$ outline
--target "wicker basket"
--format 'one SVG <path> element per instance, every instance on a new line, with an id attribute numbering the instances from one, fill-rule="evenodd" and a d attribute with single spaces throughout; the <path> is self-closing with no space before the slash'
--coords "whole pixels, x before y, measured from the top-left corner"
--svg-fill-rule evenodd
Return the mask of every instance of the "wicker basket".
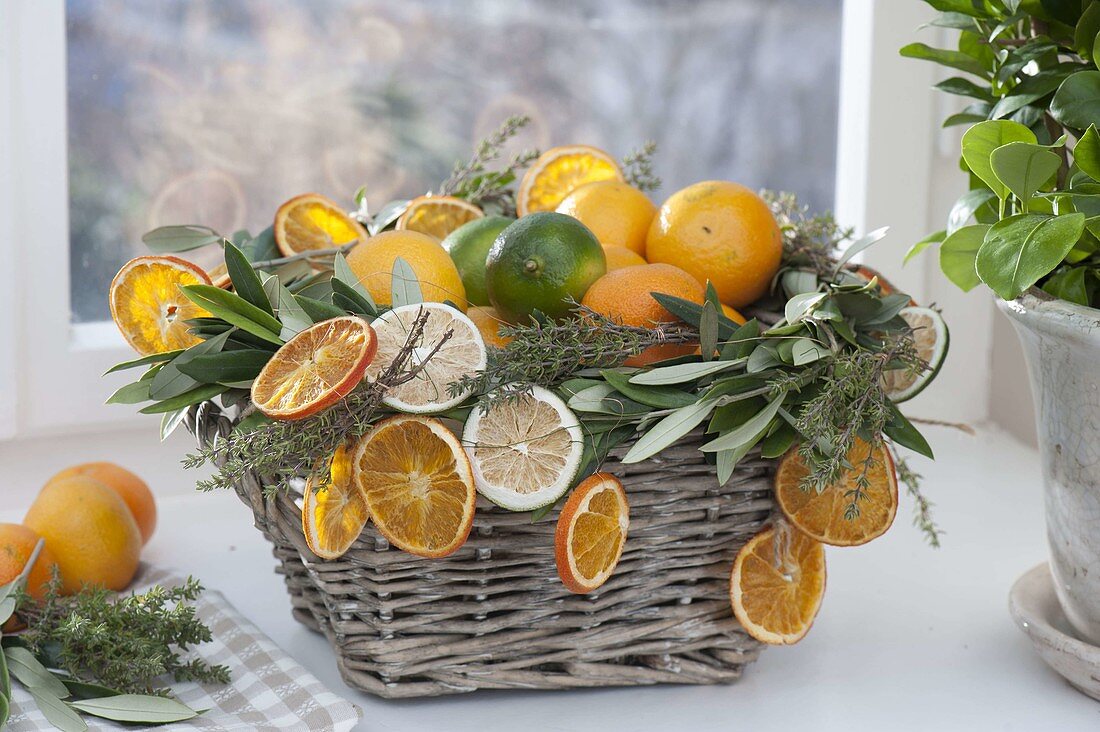
<path id="1" fill-rule="evenodd" d="M 727 484 L 719 487 L 713 466 L 697 448 L 706 438 L 698 431 L 650 459 L 638 464 L 621 464 L 618 449 L 602 468 L 622 478 L 631 502 L 630 532 L 622 559 L 613 577 L 598 592 L 576 596 L 563 587 L 557 575 L 554 556 L 555 513 L 534 524 L 528 514 L 507 512 L 480 499 L 468 543 L 450 557 L 434 560 L 419 558 L 393 548 L 369 525 L 350 551 L 336 561 L 323 561 L 309 551 L 303 537 L 298 494 L 264 498 L 260 480 L 254 475 L 235 487 L 239 496 L 254 512 L 255 524 L 272 543 L 291 597 L 294 617 L 327 636 L 335 651 L 342 676 L 350 686 L 383 697 L 422 697 L 490 689 L 545 689 L 673 683 L 708 684 L 734 681 L 762 647 L 745 633 L 731 612 L 728 596 L 729 571 L 737 551 L 767 520 L 773 506 L 771 479 L 773 464 L 754 453 L 742 461 Z M 211 402 L 192 409 L 185 422 L 201 444 L 229 433 L 232 422 Z"/>

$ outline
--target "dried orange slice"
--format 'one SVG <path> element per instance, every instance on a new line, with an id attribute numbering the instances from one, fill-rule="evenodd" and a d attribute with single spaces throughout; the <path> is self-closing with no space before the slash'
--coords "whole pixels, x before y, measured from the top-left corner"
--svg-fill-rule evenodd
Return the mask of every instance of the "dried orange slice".
<path id="1" fill-rule="evenodd" d="M 363 319 L 353 316 L 342 316 L 318 323 L 299 333 L 280 347 L 259 373 L 251 387 L 252 400 L 263 414 L 277 420 L 295 420 L 310 416 L 332 405 L 352 391 L 361 380 L 377 349 L 377 340 L 371 326 Z"/>
<path id="2" fill-rule="evenodd" d="M 368 235 L 363 226 L 349 216 L 338 204 L 321 195 L 311 193 L 297 196 L 284 203 L 277 211 L 274 223 L 274 238 L 281 253 L 285 256 L 311 251 L 339 247 L 356 241 L 365 242 Z"/>
<path id="3" fill-rule="evenodd" d="M 417 556 L 437 558 L 451 554 L 465 542 L 472 525 L 476 496 L 472 471 L 467 457 L 458 439 L 438 419 L 411 415 L 399 415 L 381 421 L 361 439 L 354 460 L 355 481 L 363 493 L 368 510 L 378 530 L 395 546 Z"/>
<path id="4" fill-rule="evenodd" d="M 128 261 L 116 275 L 110 287 L 109 299 L 112 318 L 127 341 L 141 356 L 188 348 L 202 341 L 191 333 L 186 321 L 190 319 L 210 316 L 207 311 L 191 302 L 180 288 L 184 285 L 210 284 L 210 279 L 202 269 L 184 260 L 170 256 L 143 256 Z"/>
<path id="5" fill-rule="evenodd" d="M 341 445 L 331 459 L 328 471 L 319 477 L 313 476 L 307 481 L 304 491 L 302 510 L 303 531 L 307 544 L 312 552 L 323 559 L 335 559 L 341 556 L 351 547 L 362 531 L 369 518 L 365 500 L 354 479 L 352 455 L 347 446 Z"/>
<path id="6" fill-rule="evenodd" d="M 857 437 L 847 455 L 847 461 L 851 466 L 838 481 L 819 492 L 811 488 L 803 491 L 802 482 L 810 471 L 796 447 L 781 460 L 775 478 L 775 493 L 780 509 L 793 525 L 808 536 L 829 545 L 850 546 L 863 544 L 883 534 L 894 521 L 898 504 L 898 489 L 894 464 L 888 448 L 881 442 L 875 447 Z M 850 508 L 854 504 L 859 512 Z"/>
<path id="7" fill-rule="evenodd" d="M 793 644 L 800 640 L 809 630 L 822 602 L 827 578 L 823 544 L 787 527 L 773 528 L 763 530 L 751 539 L 738 553 L 731 574 L 730 599 L 735 616 L 749 634 L 761 642 L 772 644 Z"/>
<path id="8" fill-rule="evenodd" d="M 411 230 L 430 235 L 441 241 L 452 232 L 469 221 L 484 217 L 484 212 L 478 207 L 454 196 L 442 196 L 424 195 L 413 199 L 397 222 L 396 228 Z"/>
<path id="9" fill-rule="evenodd" d="M 556 526 L 555 553 L 558 572 L 563 584 L 572 592 L 582 594 L 590 592 L 602 586 L 613 573 L 621 557 L 629 524 L 629 508 L 621 480 L 607 473 L 595 473 L 580 483 L 574 490 L 562 509 Z"/>
<path id="10" fill-rule="evenodd" d="M 541 211 L 554 211 L 566 196 L 581 185 L 602 180 L 613 180 L 624 181 L 621 169 L 613 157 L 598 148 L 582 145 L 570 145 L 552 148 L 541 155 L 526 172 L 517 191 L 517 212 L 520 216 Z"/>

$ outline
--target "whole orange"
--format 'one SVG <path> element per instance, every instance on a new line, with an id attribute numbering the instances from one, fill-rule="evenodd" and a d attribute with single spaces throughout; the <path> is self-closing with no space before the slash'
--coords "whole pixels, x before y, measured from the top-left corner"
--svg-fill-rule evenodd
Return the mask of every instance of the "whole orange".
<path id="1" fill-rule="evenodd" d="M 748 187 L 726 181 L 706 181 L 691 185 L 673 194 L 660 208 L 649 229 L 646 246 L 647 261 L 679 266 L 699 279 L 713 282 L 721 301 L 737 308 L 750 304 L 765 294 L 780 265 L 783 252 L 780 229 L 766 203 Z"/>
<path id="2" fill-rule="evenodd" d="M 746 319 L 740 312 L 726 304 L 722 304 L 722 313 L 729 319 L 740 325 L 744 325 L 746 323 Z"/>
<path id="3" fill-rule="evenodd" d="M 40 537 L 35 531 L 23 525 L 10 523 L 0 523 L 0 586 L 10 583 L 22 572 Z M 41 598 L 44 594 L 46 586 L 52 577 L 53 570 L 57 565 L 56 559 L 48 546 L 44 546 L 28 575 L 25 590 L 32 598 Z"/>
<path id="4" fill-rule="evenodd" d="M 155 530 L 157 519 L 157 511 L 154 498 L 147 484 L 134 473 L 116 464 L 108 462 L 91 462 L 70 467 L 56 474 L 49 482 L 74 476 L 84 476 L 98 481 L 115 491 L 124 501 L 134 517 L 142 536 L 143 544 L 147 543 Z"/>
<path id="5" fill-rule="evenodd" d="M 680 268 L 666 264 L 646 264 L 608 272 L 591 286 L 582 300 L 583 305 L 617 322 L 630 326 L 651 327 L 656 324 L 676 322 L 680 320 L 659 303 L 650 293 L 656 292 L 670 295 L 701 304 L 705 301 L 705 287 L 692 275 Z M 623 363 L 629 366 L 643 366 L 661 360 L 694 352 L 697 344 L 668 344 L 651 346 Z"/>
<path id="6" fill-rule="evenodd" d="M 582 185 L 571 192 L 559 205 L 556 210 L 579 220 L 593 232 L 601 244 L 606 247 L 619 246 L 626 248 L 644 257 L 648 232 L 657 208 L 643 192 L 626 183 L 614 180 L 605 180 Z"/>
<path id="7" fill-rule="evenodd" d="M 23 523 L 46 539 L 60 569 L 65 593 L 76 593 L 84 584 L 101 586 L 118 592 L 129 585 L 137 569 L 142 544 L 140 529 L 120 495 L 98 481 L 84 476 L 73 476 L 52 481 L 44 487 L 30 508 Z"/>
<path id="8" fill-rule="evenodd" d="M 499 332 L 500 327 L 508 324 L 493 307 L 473 306 L 467 311 L 467 315 L 478 329 L 486 345 L 500 349 L 504 348 L 511 339 L 501 336 Z"/>
<path id="9" fill-rule="evenodd" d="M 604 251 L 607 263 L 607 270 L 610 271 L 626 267 L 642 265 L 647 263 L 643 257 L 634 251 L 621 246 L 605 246 Z"/>
<path id="10" fill-rule="evenodd" d="M 455 263 L 437 239 L 426 234 L 409 230 L 395 230 L 381 233 L 354 247 L 345 258 L 349 266 L 377 304 L 389 306 L 392 302 L 392 273 L 395 260 L 400 257 L 409 264 L 414 273 L 425 301 L 432 302 L 450 301 L 464 312 L 467 306 L 465 287 Z"/>

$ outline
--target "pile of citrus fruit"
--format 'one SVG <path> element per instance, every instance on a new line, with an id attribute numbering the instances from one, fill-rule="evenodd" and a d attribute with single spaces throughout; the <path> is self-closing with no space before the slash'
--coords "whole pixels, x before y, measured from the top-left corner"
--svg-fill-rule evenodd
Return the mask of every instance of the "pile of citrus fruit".
<path id="1" fill-rule="evenodd" d="M 28 575 L 26 590 L 33 597 L 41 597 L 55 572 L 59 575 L 62 594 L 73 594 L 86 585 L 120 591 L 129 585 L 138 567 L 142 547 L 152 536 L 157 520 L 156 503 L 147 484 L 132 472 L 110 462 L 93 462 L 67 468 L 48 480 L 30 507 L 22 524 L 0 524 L 0 586 L 11 581 L 22 572 L 38 542 L 44 539 L 44 546 Z"/>
<path id="2" fill-rule="evenodd" d="M 612 575 L 622 555 L 630 522 L 627 492 L 615 476 L 599 471 L 581 479 L 587 456 L 581 422 L 557 392 L 538 385 L 471 407 L 462 378 L 485 370 L 496 349 L 508 348 L 501 327 L 575 318 L 586 308 L 621 324 L 646 328 L 680 321 L 653 296 L 656 292 L 700 305 L 718 298 L 726 327 L 746 323 L 739 311 L 768 295 L 783 262 L 782 232 L 767 203 L 745 186 L 723 180 L 690 184 L 657 205 L 628 181 L 617 160 L 597 148 L 574 145 L 550 149 L 530 166 L 515 191 L 515 217 L 490 214 L 455 195 L 417 196 L 378 230 L 366 226 L 334 202 L 314 193 L 295 197 L 280 207 L 271 230 L 276 248 L 289 262 L 344 251 L 333 263 L 333 280 L 344 270 L 372 309 L 355 312 L 332 305 L 326 315 L 289 330 L 275 318 L 285 303 L 267 298 L 270 276 L 223 318 L 228 324 L 269 323 L 260 365 L 234 388 L 249 388 L 253 408 L 278 423 L 307 419 L 339 405 L 362 384 L 384 385 L 385 416 L 351 437 L 318 464 L 305 485 L 301 506 L 303 542 L 315 556 L 331 561 L 348 553 L 369 523 L 391 545 L 418 556 L 438 559 L 458 551 L 470 534 L 478 495 L 509 511 L 542 511 L 566 497 L 556 526 L 554 551 L 560 580 L 572 593 L 594 592 Z M 767 643 L 794 643 L 807 632 L 821 604 L 825 583 L 824 545 L 859 545 L 887 531 L 897 510 L 897 482 L 888 448 L 855 441 L 844 478 L 820 491 L 804 491 L 808 469 L 796 446 L 779 464 L 774 487 L 781 516 L 740 550 L 733 567 L 729 591 L 734 613 L 751 635 Z M 212 318 L 179 288 L 212 283 L 206 273 L 181 260 L 166 256 L 138 258 L 122 269 L 111 287 L 112 312 L 125 337 L 143 357 L 200 344 L 188 325 Z M 28 526 L 43 533 L 68 582 L 91 577 L 52 526 L 70 526 L 58 514 L 86 494 L 109 504 L 88 478 L 70 478 L 46 489 L 28 518 Z M 115 504 L 118 540 L 129 563 L 112 563 L 117 573 L 92 578 L 113 587 L 127 582 L 136 562 L 135 523 Z M 700 352 L 698 343 L 653 345 L 623 364 L 635 368 Z M 902 378 L 890 388 L 909 395 L 925 384 Z M 383 381 L 400 366 L 414 372 L 396 386 Z"/>

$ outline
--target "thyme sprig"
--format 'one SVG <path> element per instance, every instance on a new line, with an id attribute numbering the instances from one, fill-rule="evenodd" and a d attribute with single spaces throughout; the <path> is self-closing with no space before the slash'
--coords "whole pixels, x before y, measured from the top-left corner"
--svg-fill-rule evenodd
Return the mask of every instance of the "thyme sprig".
<path id="1" fill-rule="evenodd" d="M 831 213 L 810 214 L 809 207 L 799 203 L 796 194 L 763 190 L 761 195 L 769 206 L 782 232 L 784 249 L 784 266 L 811 269 L 826 281 L 831 279 L 837 252 L 842 243 L 851 239 L 853 235 L 853 229 L 840 227 Z"/>
<path id="2" fill-rule="evenodd" d="M 891 447 L 898 481 L 905 485 L 908 493 L 914 501 L 913 525 L 921 530 L 930 546 L 940 548 L 940 537 L 943 532 L 933 520 L 931 510 L 934 504 L 925 497 L 920 488 L 921 476 L 910 468 L 907 461 L 895 448 Z"/>
<path id="3" fill-rule="evenodd" d="M 623 361 L 653 345 L 698 341 L 698 330 L 679 324 L 657 324 L 653 329 L 625 325 L 584 306 L 576 305 L 577 319 L 562 321 L 540 319 L 525 325 L 502 326 L 499 331 L 503 337 L 511 339 L 505 348 L 492 350 L 485 370 L 464 376 L 449 386 L 451 396 L 468 391 L 482 396 L 494 391 L 498 386 L 515 383 L 554 386 L 582 369 L 595 369 L 619 366 Z"/>
<path id="4" fill-rule="evenodd" d="M 445 332 L 426 356 L 411 365 L 413 351 L 422 344 L 428 312 L 422 310 L 413 322 L 406 342 L 388 367 L 375 380 L 366 380 L 336 405 L 315 415 L 296 421 L 266 422 L 251 430 L 235 430 L 226 437 L 218 437 L 184 459 L 184 466 L 189 468 L 211 463 L 219 467 L 214 475 L 197 483 L 200 491 L 231 488 L 252 472 L 264 477 L 265 493 L 289 489 L 291 480 L 311 475 L 319 470 L 340 445 L 365 433 L 379 416 L 379 409 L 386 392 L 413 379 L 452 336 L 452 331 Z"/>
<path id="5" fill-rule="evenodd" d="M 661 178 L 655 174 L 653 166 L 653 158 L 657 150 L 657 144 L 653 141 L 646 141 L 642 147 L 633 151 L 622 159 L 622 164 L 627 182 L 642 191 L 652 191 L 658 189 L 661 184 Z"/>
<path id="6" fill-rule="evenodd" d="M 514 193 L 510 186 L 517 178 L 519 173 L 538 157 L 539 151 L 532 149 L 525 149 L 513 155 L 505 166 L 498 170 L 490 170 L 488 166 L 499 158 L 505 144 L 530 122 L 530 117 L 523 115 L 508 117 L 497 130 L 479 142 L 471 158 L 457 164 L 451 174 L 440 186 L 439 194 L 456 196 L 483 208 L 496 205 L 506 215 L 515 215 L 515 204 Z"/>
<path id="7" fill-rule="evenodd" d="M 190 576 L 181 586 L 168 588 L 158 585 L 143 593 L 116 598 L 105 589 L 89 587 L 72 596 L 61 596 L 60 581 L 56 575 L 39 601 L 22 594 L 18 606 L 18 614 L 28 628 L 17 637 L 34 655 L 47 659 L 50 667 L 62 669 L 77 679 L 103 685 L 125 693 L 167 695 L 168 689 L 156 686 L 157 680 L 170 677 L 177 681 L 196 681 L 210 683 L 229 683 L 230 675 L 227 667 L 209 664 L 198 657 L 186 658 L 187 652 L 195 646 L 212 640 L 211 630 L 197 618 L 193 603 L 203 592 L 202 584 Z"/>

